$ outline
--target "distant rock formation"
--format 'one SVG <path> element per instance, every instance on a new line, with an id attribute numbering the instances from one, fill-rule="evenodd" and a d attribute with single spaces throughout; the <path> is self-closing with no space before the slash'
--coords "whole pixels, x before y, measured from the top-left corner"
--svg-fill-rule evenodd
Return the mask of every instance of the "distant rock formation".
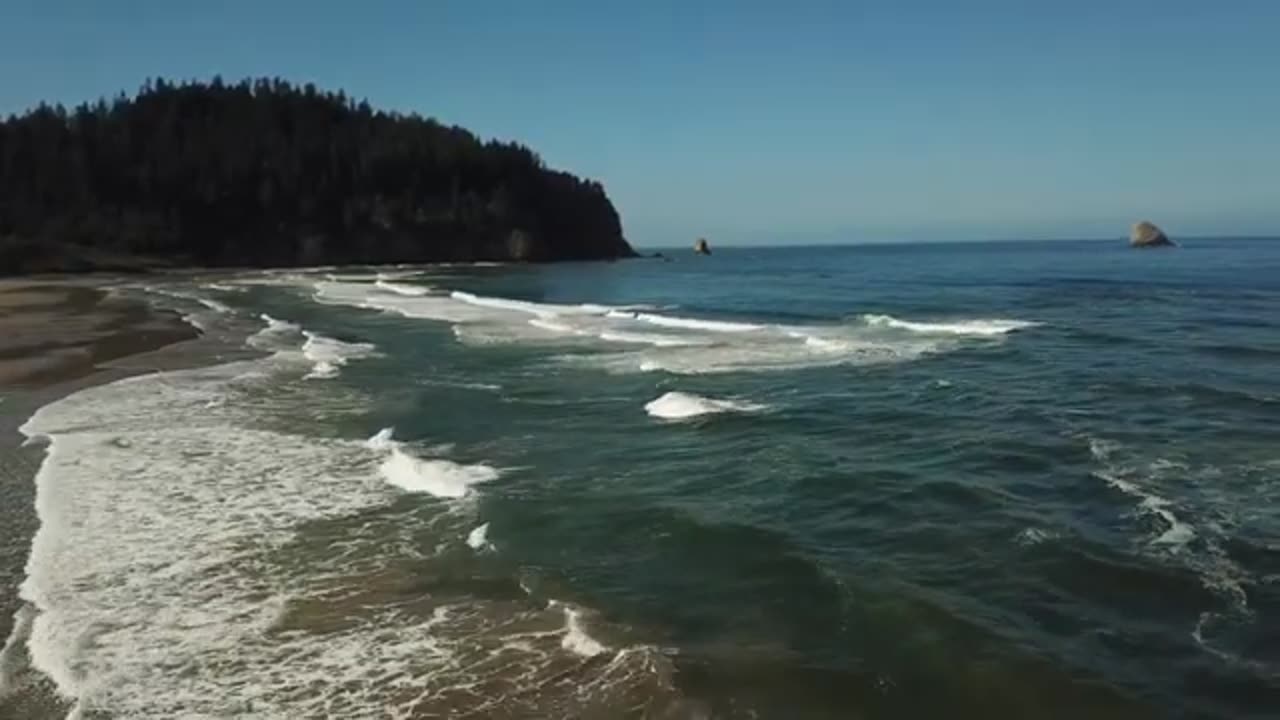
<path id="1" fill-rule="evenodd" d="M 1159 227 L 1148 221 L 1141 221 L 1133 225 L 1130 232 L 1130 243 L 1132 247 L 1145 248 L 1174 246 L 1174 244 Z"/>
<path id="2" fill-rule="evenodd" d="M 696 254 L 706 255 L 710 255 L 711 251 L 708 243 L 705 238 L 698 238 L 694 246 L 694 250 Z"/>

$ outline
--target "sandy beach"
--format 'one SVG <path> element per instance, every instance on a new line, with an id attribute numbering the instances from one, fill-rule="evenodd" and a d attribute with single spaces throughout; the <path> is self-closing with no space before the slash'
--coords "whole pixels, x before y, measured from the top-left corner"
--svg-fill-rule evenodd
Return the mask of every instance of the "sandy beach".
<path id="1" fill-rule="evenodd" d="M 88 278 L 53 279 L 0 281 L 0 639 L 9 639 L 21 603 L 18 596 L 31 539 L 38 525 L 34 510 L 34 476 L 44 456 L 40 446 L 21 446 L 25 439 L 17 430 L 38 407 L 86 387 L 153 370 L 195 364 L 204 351 L 198 332 L 173 312 L 159 311 L 144 302 L 122 298 L 102 288 L 111 281 Z M 65 712 L 47 692 L 23 692 L 20 653 L 0 653 L 0 720 L 61 717 Z"/>

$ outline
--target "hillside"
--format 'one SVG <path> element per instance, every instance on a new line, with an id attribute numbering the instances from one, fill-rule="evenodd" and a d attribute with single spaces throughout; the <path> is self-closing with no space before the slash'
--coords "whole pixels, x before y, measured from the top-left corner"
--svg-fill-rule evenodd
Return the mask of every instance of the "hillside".
<path id="1" fill-rule="evenodd" d="M 484 142 L 466 130 L 418 116 L 377 111 L 344 95 L 267 79 L 227 85 L 217 79 L 207 83 L 150 82 L 134 97 L 122 96 L 70 109 L 44 105 L 0 122 L 0 274 L 56 270 L 135 269 L 156 266 L 256 266 L 490 260 L 539 261 L 605 259 L 631 256 L 617 213 L 600 184 L 546 167 L 534 152 L 518 143 Z"/>

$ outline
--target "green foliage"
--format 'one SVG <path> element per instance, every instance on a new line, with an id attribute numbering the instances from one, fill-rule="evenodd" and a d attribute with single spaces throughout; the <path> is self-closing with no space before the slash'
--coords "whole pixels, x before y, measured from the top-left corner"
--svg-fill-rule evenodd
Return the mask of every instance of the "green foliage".
<path id="1" fill-rule="evenodd" d="M 228 84 L 217 78 L 208 83 L 148 82 L 133 99 L 121 96 L 68 110 L 44 105 L 0 123 L 0 234 L 9 248 L 0 271 L 22 271 L 15 248 L 74 247 L 206 265 L 276 265 L 526 259 L 539 260 L 612 258 L 631 255 L 614 208 L 600 184 L 546 168 L 536 153 L 516 143 L 483 142 L 466 130 L 415 115 L 379 112 L 344 95 L 267 79 Z"/>

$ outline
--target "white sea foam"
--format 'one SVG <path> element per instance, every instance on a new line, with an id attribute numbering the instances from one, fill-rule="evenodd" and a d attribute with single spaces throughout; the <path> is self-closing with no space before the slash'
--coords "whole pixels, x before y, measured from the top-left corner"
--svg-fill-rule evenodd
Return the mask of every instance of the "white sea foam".
<path id="1" fill-rule="evenodd" d="M 446 378 L 428 378 L 419 382 L 424 385 L 493 392 L 501 391 L 504 388 L 499 384 L 450 379 Z"/>
<path id="2" fill-rule="evenodd" d="M 699 319 L 660 315 L 651 313 L 635 313 L 633 319 L 658 326 L 721 333 L 737 333 L 757 331 L 762 329 L 766 326 L 756 324 Z"/>
<path id="3" fill-rule="evenodd" d="M 492 547 L 487 538 L 489 523 L 485 523 L 476 527 L 469 532 L 466 540 L 466 544 L 475 551 L 481 551 Z"/>
<path id="4" fill-rule="evenodd" d="M 304 377 L 310 379 L 332 378 L 338 375 L 342 367 L 352 360 L 376 356 L 376 347 L 368 343 L 348 343 L 308 331 L 301 331 L 306 338 L 301 351 L 307 359 L 314 363 L 311 371 Z"/>
<path id="5" fill-rule="evenodd" d="M 945 324 L 907 323 L 884 315 L 869 323 L 789 326 L 755 322 L 691 317 L 655 312 L 649 306 L 611 306 L 599 304 L 556 304 L 478 295 L 462 291 L 411 297 L 385 292 L 368 283 L 323 282 L 314 284 L 317 301 L 392 312 L 408 317 L 450 323 L 459 342 L 480 345 L 500 343 L 557 343 L 584 348 L 564 360 L 593 365 L 618 373 L 661 371 L 677 374 L 771 371 L 834 365 L 861 365 L 909 361 L 928 353 L 951 350 L 971 338 L 996 337 L 1033 323 L 1013 320 L 965 320 Z M 594 352 L 593 341 L 604 347 L 634 346 L 621 352 Z M 886 323 L 896 323 L 908 332 L 885 332 Z"/>
<path id="6" fill-rule="evenodd" d="M 1019 330 L 1039 326 L 1037 322 L 1003 319 L 978 319 L 958 320 L 947 322 L 928 322 L 903 320 L 889 315 L 869 314 L 861 316 L 867 325 L 905 330 L 918 333 L 931 334 L 984 336 L 998 336 Z"/>
<path id="7" fill-rule="evenodd" d="M 548 305 L 526 301 L 482 296 L 460 291 L 454 291 L 449 295 L 454 299 L 472 305 L 488 308 L 540 315 L 558 315 L 556 307 Z"/>
<path id="8" fill-rule="evenodd" d="M 276 353 L 291 350 L 296 350 L 298 346 L 298 340 L 301 336 L 301 327 L 296 324 L 278 319 L 266 314 L 261 314 L 259 318 L 265 322 L 266 326 L 246 339 L 246 344 L 252 348 L 266 352 Z"/>
<path id="9" fill-rule="evenodd" d="M 374 284 L 379 288 L 395 294 L 412 297 L 419 297 L 424 296 L 430 293 L 431 289 L 427 287 L 393 282 L 380 277 Z"/>
<path id="10" fill-rule="evenodd" d="M 1164 523 L 1165 529 L 1157 536 L 1149 540 L 1153 544 L 1166 546 L 1175 551 L 1179 551 L 1197 535 L 1193 527 L 1179 519 L 1172 509 L 1173 505 L 1172 501 L 1150 490 L 1146 489 L 1114 472 L 1100 471 L 1098 475 L 1111 486 L 1124 493 L 1138 499 L 1138 510 L 1156 516 Z"/>
<path id="11" fill-rule="evenodd" d="M 398 448 L 380 465 L 380 472 L 387 482 L 409 492 L 420 492 L 443 498 L 461 498 L 469 494 L 473 485 L 493 480 L 499 476 L 497 471 L 485 465 L 463 465 L 447 460 L 414 458 Z"/>
<path id="12" fill-rule="evenodd" d="M 716 399 L 683 392 L 671 391 L 645 405 L 646 412 L 651 416 L 664 419 L 686 419 L 704 415 L 731 412 L 747 413 L 764 411 L 768 407 L 761 404 L 738 400 Z"/>
<path id="13" fill-rule="evenodd" d="M 382 429 L 365 441 L 365 447 L 374 451 L 390 451 L 396 448 L 398 444 L 393 440 L 394 428 L 388 428 Z"/>
<path id="14" fill-rule="evenodd" d="M 485 464 L 465 465 L 444 459 L 421 459 L 406 453 L 399 442 L 393 440 L 391 428 L 385 428 L 365 442 L 365 446 L 372 450 L 387 453 L 387 457 L 379 467 L 379 472 L 386 482 L 408 492 L 429 494 L 436 497 L 455 499 L 464 497 L 471 493 L 473 485 L 494 480 L 501 474 L 495 469 Z"/>
<path id="15" fill-rule="evenodd" d="M 1019 545 L 1028 546 L 1035 546 L 1056 538 L 1057 534 L 1043 529 L 1032 527 L 1026 527 L 1016 535 L 1016 541 Z"/>
<path id="16" fill-rule="evenodd" d="M 72 717 L 249 717 L 278 720 L 300 717 L 406 717 L 460 713 L 487 716 L 501 697 L 533 717 L 586 712 L 580 687 L 620 692 L 661 682 L 661 655 L 640 648 L 608 666 L 584 667 L 574 658 L 598 651 L 580 621 L 553 609 L 482 597 L 431 606 L 405 602 L 404 589 L 424 562 L 420 525 L 386 512 L 401 496 L 384 472 L 412 488 L 456 497 L 497 471 L 412 457 L 388 429 L 363 442 L 277 430 L 262 410 L 300 416 L 333 391 L 325 386 L 245 382 L 245 378 L 269 378 L 293 367 L 274 356 L 219 366 L 141 376 L 80 391 L 40 409 L 21 429 L 30 439 L 47 441 L 46 456 L 35 478 L 39 530 L 33 540 L 20 596 L 34 609 L 25 638 L 20 626 L 0 655 L 0 668 L 21 655 L 69 701 Z M 426 520 L 453 538 L 462 533 L 452 504 Z M 503 654 L 498 668 L 480 669 L 474 659 L 496 647 Z M 300 331 L 278 321 L 269 327 L 300 345 Z M 568 667 L 580 667 L 570 683 L 558 679 Z"/>
<path id="17" fill-rule="evenodd" d="M 1136 499 L 1135 515 L 1152 518 L 1154 527 L 1146 529 L 1143 545 L 1146 552 L 1156 554 L 1165 562 L 1176 562 L 1198 575 L 1203 586 L 1214 594 L 1224 604 L 1202 611 L 1191 633 L 1194 640 L 1206 651 L 1229 662 L 1258 667 L 1258 663 L 1217 647 L 1215 637 L 1219 631 L 1238 637 L 1241 627 L 1256 620 L 1246 588 L 1257 581 L 1226 550 L 1228 522 L 1221 521 L 1245 510 L 1238 495 L 1222 492 L 1223 471 L 1215 466 L 1197 466 L 1185 460 L 1150 456 L 1114 441 L 1089 437 L 1089 452 L 1102 467 L 1093 474 L 1128 497 Z M 1248 483 L 1249 496 L 1257 491 L 1256 483 Z M 1246 476 L 1251 470 L 1246 466 L 1237 470 Z"/>
<path id="18" fill-rule="evenodd" d="M 599 334 L 600 338 L 607 341 L 621 343 L 650 345 L 658 347 L 676 347 L 706 345 L 712 344 L 710 340 L 705 340 L 694 337 L 646 332 L 637 332 L 618 330 L 606 330 Z"/>
<path id="19" fill-rule="evenodd" d="M 23 434 L 50 440 L 36 479 L 36 511 L 41 523 L 33 543 L 20 596 L 37 609 L 27 646 L 32 664 L 86 715 L 118 717 L 226 716 L 244 713 L 250 705 L 258 717 L 288 717 L 309 714 L 278 690 L 316 672 L 339 669 L 344 661 L 331 653 L 350 651 L 299 637 L 296 643 L 262 644 L 257 619 L 262 599 L 279 592 L 263 573 L 266 551 L 289 541 L 300 523 L 344 515 L 387 502 L 387 492 L 362 479 L 374 476 L 373 458 L 357 444 L 250 428 L 239 419 L 236 402 L 210 406 L 209 402 L 235 390 L 236 379 L 251 371 L 270 372 L 260 361 L 137 377 L 84 390 L 40 409 L 22 428 Z"/>
<path id="20" fill-rule="evenodd" d="M 245 292 L 246 288 L 243 285 L 213 282 L 203 284 L 203 288 L 224 292 Z"/>
<path id="21" fill-rule="evenodd" d="M 233 312 L 232 308 L 221 302 L 207 298 L 197 297 L 196 299 L 199 303 L 212 310 L 219 313 L 228 314 Z"/>
<path id="22" fill-rule="evenodd" d="M 537 318 L 527 321 L 530 325 L 553 333 L 562 334 L 583 334 L 579 330 L 568 324 L 548 319 Z"/>
<path id="23" fill-rule="evenodd" d="M 32 606 L 24 604 L 15 612 L 11 632 L 0 652 L 0 703 L 15 690 L 16 678 L 25 661 L 26 649 L 25 644 L 29 636 L 36 612 Z"/>
<path id="24" fill-rule="evenodd" d="M 206 334 L 218 323 L 221 316 L 233 314 L 234 310 L 225 304 L 183 289 L 176 289 L 171 286 L 156 286 L 146 285 L 140 287 L 144 292 L 178 300 L 177 306 L 169 308 L 182 312 L 181 320 Z M 193 305 L 199 305 L 200 309 L 187 311 Z"/>
<path id="25" fill-rule="evenodd" d="M 565 634 L 560 644 L 563 648 L 583 657 L 593 657 L 608 651 L 607 647 L 588 634 L 583 626 L 580 611 L 564 603 L 563 608 L 565 619 Z"/>
<path id="26" fill-rule="evenodd" d="M 351 361 L 378 356 L 377 348 L 373 344 L 345 342 L 321 334 L 306 330 L 297 324 L 263 314 L 259 317 L 266 323 L 266 327 L 251 335 L 245 341 L 249 347 L 272 354 L 272 360 L 290 365 L 307 363 L 310 367 L 303 379 L 328 379 L 338 376 L 342 368 Z"/>

